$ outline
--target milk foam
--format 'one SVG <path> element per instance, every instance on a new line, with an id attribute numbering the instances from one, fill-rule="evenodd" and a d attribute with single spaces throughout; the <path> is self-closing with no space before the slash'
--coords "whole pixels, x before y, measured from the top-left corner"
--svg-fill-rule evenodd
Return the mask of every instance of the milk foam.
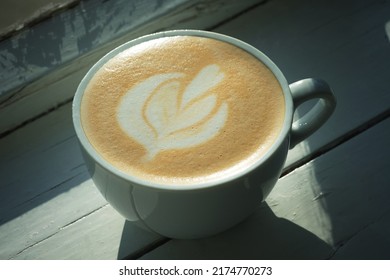
<path id="1" fill-rule="evenodd" d="M 211 90 L 224 79 L 224 75 L 217 64 L 212 64 L 203 68 L 199 72 L 183 90 L 182 80 L 187 74 L 178 72 L 151 76 L 133 87 L 124 95 L 118 107 L 117 114 L 117 120 L 123 130 L 147 150 L 147 154 L 143 159 L 148 161 L 153 159 L 159 152 L 164 150 L 189 148 L 206 142 L 216 136 L 226 123 L 228 112 L 228 103 L 217 104 L 218 96 Z"/>
<path id="2" fill-rule="evenodd" d="M 101 67 L 90 80 L 83 96 L 80 113 L 84 130 L 89 140 L 98 153 L 118 170 L 147 181 L 171 185 L 188 185 L 205 182 L 236 173 L 257 161 L 271 146 L 279 135 L 284 119 L 284 101 L 282 89 L 271 71 L 255 57 L 245 51 L 230 44 L 209 38 L 189 36 L 175 36 L 147 41 L 118 53 Z"/>

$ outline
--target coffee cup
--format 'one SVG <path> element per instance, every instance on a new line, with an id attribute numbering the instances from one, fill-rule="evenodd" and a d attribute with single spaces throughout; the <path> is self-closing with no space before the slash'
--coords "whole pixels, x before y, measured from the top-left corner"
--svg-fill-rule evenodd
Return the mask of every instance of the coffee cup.
<path id="1" fill-rule="evenodd" d="M 109 52 L 92 67 L 80 83 L 73 101 L 73 122 L 85 162 L 96 186 L 107 201 L 125 218 L 146 229 L 164 236 L 182 239 L 207 237 L 226 230 L 246 219 L 269 194 L 279 178 L 289 150 L 317 130 L 331 115 L 336 105 L 335 97 L 327 83 L 319 79 L 305 79 L 289 85 L 279 68 L 262 52 L 242 41 L 222 34 L 197 30 L 174 30 L 147 35 L 128 42 Z M 293 122 L 293 115 L 298 106 L 309 100 L 317 100 L 316 105 L 305 115 Z"/>

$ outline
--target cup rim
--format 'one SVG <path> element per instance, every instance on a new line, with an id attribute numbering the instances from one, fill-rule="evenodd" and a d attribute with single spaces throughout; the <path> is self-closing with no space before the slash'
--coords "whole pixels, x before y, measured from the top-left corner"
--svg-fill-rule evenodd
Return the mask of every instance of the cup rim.
<path id="1" fill-rule="evenodd" d="M 79 142 L 93 160 L 101 166 L 113 174 L 130 182 L 145 187 L 162 190 L 188 190 L 201 189 L 219 186 L 238 179 L 250 173 L 269 159 L 283 143 L 290 132 L 293 114 L 293 103 L 288 82 L 281 71 L 271 59 L 262 52 L 251 45 L 231 36 L 209 31 L 186 29 L 173 30 L 158 32 L 136 38 L 125 43 L 113 49 L 97 61 L 88 71 L 79 84 L 74 97 L 72 105 L 72 115 L 73 123 Z M 81 121 L 80 110 L 82 98 L 86 87 L 93 76 L 105 63 L 119 53 L 131 47 L 150 40 L 174 36 L 189 36 L 204 37 L 218 40 L 229 43 L 244 50 L 258 59 L 268 67 L 277 79 L 282 89 L 285 105 L 285 115 L 282 128 L 276 140 L 266 152 L 257 160 L 245 168 L 221 178 L 211 179 L 204 182 L 179 185 L 163 183 L 158 183 L 142 179 L 124 172 L 115 167 L 102 157 L 96 150 L 89 141 L 82 127 Z"/>

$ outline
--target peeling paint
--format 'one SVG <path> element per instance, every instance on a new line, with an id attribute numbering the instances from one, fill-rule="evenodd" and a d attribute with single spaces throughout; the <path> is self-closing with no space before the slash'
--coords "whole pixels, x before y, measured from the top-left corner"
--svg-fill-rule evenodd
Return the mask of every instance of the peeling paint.
<path id="1" fill-rule="evenodd" d="M 57 67 L 74 59 L 102 45 L 143 24 L 164 14 L 171 9 L 191 0 L 179 0 L 171 1 L 167 0 L 147 1 L 135 0 L 131 1 L 123 0 L 99 0 L 97 1 L 82 1 L 76 6 L 46 20 L 28 29 L 23 30 L 14 36 L 0 42 L 0 101 L 10 100 L 9 95 L 31 82 L 51 71 Z"/>

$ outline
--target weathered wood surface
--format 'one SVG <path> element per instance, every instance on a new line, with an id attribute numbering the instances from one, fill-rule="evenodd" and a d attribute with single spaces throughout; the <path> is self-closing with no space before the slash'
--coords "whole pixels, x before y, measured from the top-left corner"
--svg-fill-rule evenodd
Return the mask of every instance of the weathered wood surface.
<path id="1" fill-rule="evenodd" d="M 322 77 L 332 85 L 338 100 L 338 107 L 333 117 L 321 130 L 290 152 L 286 166 L 286 175 L 280 181 L 265 204 L 248 220 L 237 227 L 219 236 L 197 241 L 170 241 L 160 246 L 168 240 L 146 232 L 125 221 L 104 201 L 92 183 L 81 158 L 71 121 L 71 106 L 69 102 L 44 116 L 16 130 L 0 139 L 0 259 L 103 259 L 126 258 L 204 258 L 376 258 L 388 257 L 389 208 L 387 207 L 389 178 L 385 171 L 389 169 L 389 121 L 384 119 L 389 115 L 390 93 L 390 45 L 387 31 L 388 21 L 389 1 L 306 1 L 271 0 L 244 13 L 232 18 L 233 13 L 226 14 L 226 10 L 213 10 L 191 19 L 182 9 L 173 19 L 184 19 L 176 27 L 207 28 L 219 23 L 213 30 L 240 38 L 261 49 L 277 63 L 291 82 L 310 76 Z M 56 83 L 49 79 L 36 88 L 40 96 L 52 96 L 51 92 L 62 91 L 71 96 L 87 64 L 80 66 L 69 65 L 52 74 L 51 79 L 60 78 Z M 9 106 L 7 110 L 0 109 L 0 122 L 15 116 Z M 32 101 L 26 97 L 20 108 L 27 110 Z M 62 70 L 67 68 L 72 75 L 64 77 Z M 92 52 L 90 62 L 99 56 Z M 218 13 L 218 22 L 211 19 Z"/>
<path id="2" fill-rule="evenodd" d="M 19 0 L 2 0 L 0 3 L 0 10 L 2 11 L 2 15 L 0 19 L 0 40 L 11 37 L 22 30 L 43 20 L 62 10 L 66 9 L 76 4 L 79 0 L 35 0 L 31 1 Z"/>

